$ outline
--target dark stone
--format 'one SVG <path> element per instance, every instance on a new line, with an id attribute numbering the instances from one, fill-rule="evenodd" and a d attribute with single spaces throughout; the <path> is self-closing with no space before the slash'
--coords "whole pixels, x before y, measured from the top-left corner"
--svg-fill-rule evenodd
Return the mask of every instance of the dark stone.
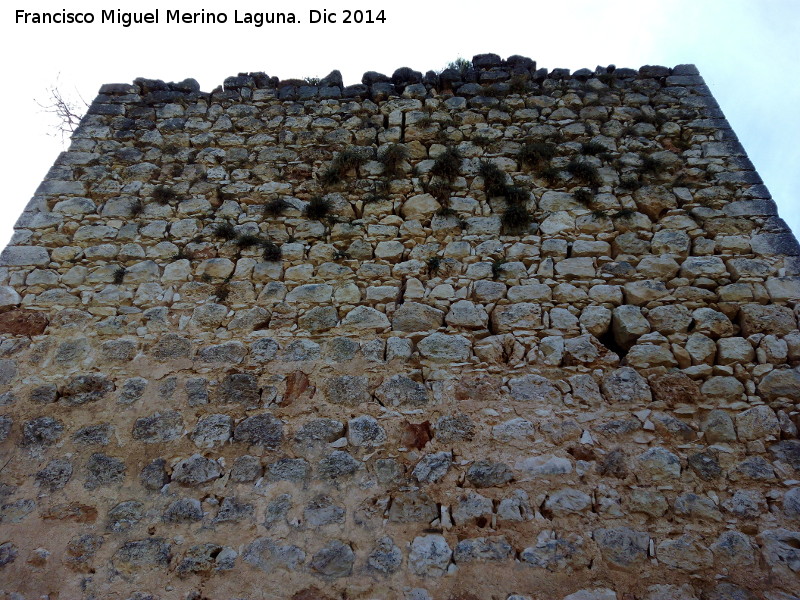
<path id="1" fill-rule="evenodd" d="M 23 431 L 22 446 L 50 446 L 57 442 L 62 436 L 64 432 L 64 423 L 53 418 L 44 416 L 25 422 L 23 426 Z"/>
<path id="2" fill-rule="evenodd" d="M 197 406 L 209 403 L 208 402 L 207 380 L 204 378 L 191 378 L 186 381 L 185 386 L 189 406 Z"/>
<path id="3" fill-rule="evenodd" d="M 113 561 L 116 567 L 125 567 L 131 569 L 135 569 L 149 567 L 167 567 L 171 558 L 171 545 L 163 538 L 155 537 L 126 542 L 120 548 L 113 556 Z"/>
<path id="4" fill-rule="evenodd" d="M 403 86 L 411 84 L 422 83 L 422 73 L 414 70 L 408 67 L 402 67 L 395 70 L 390 81 L 397 86 Z"/>
<path id="5" fill-rule="evenodd" d="M 311 568 L 325 576 L 333 578 L 348 577 L 352 572 L 355 556 L 350 546 L 338 540 L 333 540 L 315 554 L 311 561 Z"/>
<path id="6" fill-rule="evenodd" d="M 0 444 L 7 439 L 10 433 L 13 422 L 13 420 L 9 415 L 0 416 Z"/>
<path id="7" fill-rule="evenodd" d="M 328 86 L 342 87 L 343 83 L 342 75 L 339 70 L 334 70 L 325 77 L 320 80 L 319 85 L 321 87 L 330 87 Z"/>
<path id="8" fill-rule="evenodd" d="M 452 416 L 443 416 L 438 419 L 435 425 L 435 437 L 437 441 L 447 444 L 452 442 L 465 441 L 471 441 L 475 434 L 475 425 L 468 415 L 463 414 Z"/>
<path id="9" fill-rule="evenodd" d="M 337 450 L 331 453 L 319 461 L 317 469 L 318 473 L 321 478 L 334 480 L 346 477 L 355 473 L 361 466 L 361 462 L 352 457 L 349 453 Z"/>
<path id="10" fill-rule="evenodd" d="M 183 430 L 183 420 L 181 414 L 176 411 L 169 411 L 162 414 L 156 413 L 150 416 L 137 419 L 132 430 L 132 435 L 133 439 L 140 440 L 146 443 L 162 443 L 171 441 L 181 437 Z"/>
<path id="11" fill-rule="evenodd" d="M 623 479 L 627 477 L 628 471 L 624 451 L 620 448 L 615 448 L 606 455 L 602 460 L 597 463 L 597 470 L 599 474 Z"/>
<path id="12" fill-rule="evenodd" d="M 234 440 L 236 441 L 264 447 L 268 449 L 275 449 L 281 444 L 283 437 L 283 426 L 280 420 L 276 418 L 270 413 L 265 413 L 246 418 L 235 427 L 234 432 Z"/>
<path id="13" fill-rule="evenodd" d="M 201 504 L 199 500 L 192 498 L 182 498 L 171 503 L 165 511 L 162 517 L 163 521 L 169 523 L 182 523 L 197 522 L 203 520 L 203 512 Z"/>
<path id="14" fill-rule="evenodd" d="M 131 404 L 141 398 L 143 394 L 148 382 L 146 379 L 139 377 L 135 377 L 126 380 L 123 385 L 121 393 L 118 401 L 123 404 Z"/>
<path id="15" fill-rule="evenodd" d="M 72 437 L 72 441 L 77 445 L 109 445 L 111 436 L 114 434 L 114 427 L 108 423 L 101 423 L 99 424 L 86 426 L 78 430 Z"/>
<path id="16" fill-rule="evenodd" d="M 325 525 L 336 523 L 344 523 L 346 514 L 345 509 L 335 504 L 329 496 L 323 495 L 318 495 L 305 507 L 303 513 L 306 524 L 312 528 L 316 528 Z"/>
<path id="17" fill-rule="evenodd" d="M 504 485 L 513 479 L 513 474 L 507 465 L 504 463 L 483 460 L 477 461 L 468 469 L 466 477 L 469 482 L 477 488 L 495 487 Z"/>
<path id="18" fill-rule="evenodd" d="M 52 492 L 62 488 L 68 483 L 73 473 L 73 467 L 71 462 L 66 459 L 53 459 L 41 470 L 36 473 L 36 480 L 39 485 L 48 489 Z"/>
<path id="19" fill-rule="evenodd" d="M 266 466 L 266 476 L 269 481 L 293 481 L 295 482 L 302 481 L 308 478 L 310 471 L 310 466 L 308 462 L 301 458 L 284 458 Z"/>
<path id="20" fill-rule="evenodd" d="M 474 55 L 472 59 L 472 64 L 475 69 L 485 69 L 502 66 L 503 62 L 500 56 L 492 53 L 482 54 Z"/>
<path id="21" fill-rule="evenodd" d="M 392 80 L 387 76 L 383 74 L 372 71 L 368 71 L 362 75 L 362 84 L 369 86 L 378 83 L 388 83 Z"/>
<path id="22" fill-rule="evenodd" d="M 107 529 L 113 532 L 120 532 L 128 530 L 139 522 L 144 516 L 144 505 L 140 502 L 131 500 L 121 502 L 113 507 L 108 514 Z"/>
<path id="23" fill-rule="evenodd" d="M 50 384 L 45 384 L 36 387 L 31 390 L 29 396 L 30 401 L 39 404 L 52 404 L 58 400 L 58 391 L 57 386 Z"/>
<path id="24" fill-rule="evenodd" d="M 226 376 L 220 384 L 217 391 L 217 401 L 223 403 L 240 403 L 249 406 L 255 406 L 259 404 L 260 400 L 260 391 L 258 387 L 258 382 L 256 377 L 250 374 L 244 373 L 235 373 Z"/>
<path id="25" fill-rule="evenodd" d="M 172 480 L 184 485 L 194 487 L 219 478 L 222 474 L 222 469 L 217 461 L 195 454 L 188 458 L 183 460 L 175 466 L 172 475 Z"/>
<path id="26" fill-rule="evenodd" d="M 254 505 L 241 501 L 235 497 L 226 497 L 223 501 L 217 515 L 214 520 L 215 523 L 232 522 L 239 522 L 252 517 L 254 513 Z"/>
<path id="27" fill-rule="evenodd" d="M 90 375 L 80 375 L 71 379 L 61 392 L 60 397 L 60 402 L 68 406 L 75 406 L 99 400 L 115 389 L 113 382 L 104 376 L 99 374 L 92 374 Z"/>
<path id="28" fill-rule="evenodd" d="M 795 470 L 800 471 L 800 440 L 783 440 L 769 447 L 769 450 L 775 459 L 787 463 L 792 466 Z"/>
<path id="29" fill-rule="evenodd" d="M 165 360 L 183 358 L 188 358 L 191 351 L 191 344 L 190 340 L 173 333 L 170 333 L 163 336 L 153 347 L 150 354 L 155 358 L 161 360 Z"/>
<path id="30" fill-rule="evenodd" d="M 687 460 L 688 466 L 702 479 L 706 481 L 714 480 L 722 475 L 722 469 L 719 463 L 717 451 L 709 449 L 689 456 Z"/>
<path id="31" fill-rule="evenodd" d="M 84 534 L 72 538 L 67 545 L 65 553 L 67 564 L 74 568 L 81 570 L 86 569 L 85 563 L 92 559 L 103 544 L 104 540 L 103 536 L 95 534 Z"/>
<path id="32" fill-rule="evenodd" d="M 233 464 L 231 471 L 231 480 L 238 483 L 244 483 L 254 481 L 262 476 L 262 469 L 260 459 L 255 456 L 245 455 L 237 457 Z"/>
<path id="33" fill-rule="evenodd" d="M 13 563 L 18 555 L 17 548 L 12 542 L 6 542 L 1 544 L 0 545 L 0 568 L 2 568 L 9 564 Z"/>
<path id="34" fill-rule="evenodd" d="M 160 489 L 169 482 L 169 477 L 166 471 L 166 461 L 162 458 L 157 458 L 143 468 L 140 474 L 140 481 L 146 489 L 155 491 Z"/>
<path id="35" fill-rule="evenodd" d="M 84 487 L 88 489 L 94 489 L 98 487 L 108 485 L 122 481 L 125 474 L 125 463 L 120 459 L 100 453 L 96 453 L 91 455 L 86 465 L 87 473 L 87 478 Z"/>

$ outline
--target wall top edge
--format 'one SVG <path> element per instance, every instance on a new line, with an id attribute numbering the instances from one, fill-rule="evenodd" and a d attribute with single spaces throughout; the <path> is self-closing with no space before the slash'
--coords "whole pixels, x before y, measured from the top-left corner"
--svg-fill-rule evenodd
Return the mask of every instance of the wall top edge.
<path id="1" fill-rule="evenodd" d="M 345 85 L 340 71 L 334 70 L 324 78 L 283 79 L 260 72 L 240 73 L 225 79 L 223 84 L 208 92 L 201 91 L 199 83 L 193 77 L 177 82 L 166 82 L 157 79 L 137 78 L 131 83 L 110 83 L 100 86 L 98 103 L 114 98 L 115 102 L 166 102 L 183 97 L 226 97 L 232 95 L 247 97 L 254 90 L 275 90 L 278 99 L 298 100 L 341 99 L 368 97 L 378 94 L 384 96 L 401 95 L 408 87 L 412 93 L 423 93 L 432 89 L 439 91 L 452 91 L 464 85 L 477 84 L 499 87 L 554 80 L 558 81 L 598 79 L 602 82 L 630 79 L 662 79 L 667 85 L 698 86 L 705 85 L 695 64 L 683 64 L 673 67 L 645 65 L 637 69 L 619 68 L 614 65 L 598 66 L 594 69 L 583 68 L 573 72 L 564 68 L 537 68 L 536 60 L 516 55 L 503 59 L 495 54 L 480 54 L 461 64 L 459 69 L 449 68 L 439 71 L 430 70 L 425 73 L 406 67 L 397 68 L 391 76 L 373 71 L 365 72 L 359 84 Z"/>

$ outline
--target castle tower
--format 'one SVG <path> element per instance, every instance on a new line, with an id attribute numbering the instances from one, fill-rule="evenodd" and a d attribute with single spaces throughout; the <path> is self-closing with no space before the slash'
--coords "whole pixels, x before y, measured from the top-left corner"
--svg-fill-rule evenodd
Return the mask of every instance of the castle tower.
<path id="1" fill-rule="evenodd" d="M 350 599 L 721 600 L 725 598 L 791 599 L 800 592 L 800 330 L 800 249 L 695 66 L 542 70 L 528 58 L 478 55 L 460 71 L 365 73 L 362 84 L 345 86 L 338 71 L 316 83 L 243 73 L 207 94 L 193 80 L 105 85 L 20 218 L 0 265 L 0 586 L 2 598 L 235 599 Z"/>

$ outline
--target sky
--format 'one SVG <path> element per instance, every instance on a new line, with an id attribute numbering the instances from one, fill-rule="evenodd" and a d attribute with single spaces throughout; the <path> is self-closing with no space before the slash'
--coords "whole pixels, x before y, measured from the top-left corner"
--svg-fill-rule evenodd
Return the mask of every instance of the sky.
<path id="1" fill-rule="evenodd" d="M 90 102 L 103 83 L 130 82 L 138 76 L 176 82 L 192 77 L 208 92 L 238 72 L 262 71 L 282 79 L 326 76 L 333 68 L 342 71 L 345 85 L 359 83 L 364 71 L 392 72 L 403 65 L 422 71 L 443 69 L 453 59 L 492 51 L 504 58 L 518 53 L 536 60 L 539 67 L 576 69 L 610 65 L 634 68 L 647 64 L 696 64 L 792 229 L 800 235 L 800 60 L 800 0 L 586 0 L 510 1 L 360 0 L 295 0 L 207 2 L 195 0 L 76 2 L 31 1 L 17 4 L 29 12 L 93 12 L 95 24 L 17 24 L 15 8 L 5 8 L 0 19 L 0 46 L 4 60 L 4 81 L 0 102 L 5 121 L 2 149 L 5 174 L 0 214 L 0 247 L 11 237 L 13 224 L 65 144 L 57 132 L 58 120 L 39 106 L 50 102 L 49 88 L 57 87 L 65 97 Z M 160 24 L 120 25 L 100 22 L 101 10 L 145 12 L 160 8 Z M 165 23 L 167 10 L 226 12 L 227 24 Z M 255 25 L 234 23 L 235 13 L 293 12 L 300 23 Z M 370 9 L 376 18 L 383 10 L 384 23 L 342 24 L 345 9 Z M 310 10 L 336 13 L 338 23 L 310 23 Z"/>

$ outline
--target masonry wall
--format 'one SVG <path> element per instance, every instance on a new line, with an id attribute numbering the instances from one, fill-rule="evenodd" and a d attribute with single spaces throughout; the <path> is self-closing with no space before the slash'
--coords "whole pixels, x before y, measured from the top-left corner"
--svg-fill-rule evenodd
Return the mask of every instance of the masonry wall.
<path id="1" fill-rule="evenodd" d="M 193 80 L 106 85 L 21 217 L 0 266 L 0 449 L 0 588 L 7 598 L 233 599 L 434 598 L 615 600 L 790 599 L 800 594 L 800 330 L 800 249 L 699 74 L 692 65 L 570 71 L 538 69 L 529 58 L 480 55 L 463 71 L 366 73 L 362 84 L 344 87 L 337 71 L 316 84 L 246 73 L 205 94 Z"/>

